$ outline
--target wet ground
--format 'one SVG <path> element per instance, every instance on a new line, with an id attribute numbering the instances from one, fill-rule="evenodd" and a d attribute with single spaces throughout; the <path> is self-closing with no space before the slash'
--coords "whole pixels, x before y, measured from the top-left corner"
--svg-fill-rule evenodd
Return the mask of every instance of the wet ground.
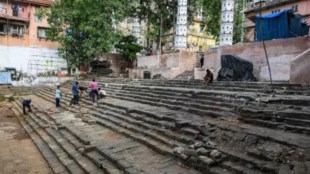
<path id="1" fill-rule="evenodd" d="M 0 104 L 0 174 L 52 174 L 52 171 L 43 157 L 34 144 L 29 136 L 22 127 L 15 116 L 9 108 L 11 104 L 2 102 Z"/>

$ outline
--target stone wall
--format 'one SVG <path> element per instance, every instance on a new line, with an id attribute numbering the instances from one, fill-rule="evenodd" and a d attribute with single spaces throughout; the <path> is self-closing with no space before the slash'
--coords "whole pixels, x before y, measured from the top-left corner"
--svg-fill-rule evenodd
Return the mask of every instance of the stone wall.
<path id="1" fill-rule="evenodd" d="M 305 51 L 305 52 L 298 56 L 293 60 L 291 64 L 290 81 L 292 83 L 310 83 L 310 47 L 309 49 Z"/>
<path id="2" fill-rule="evenodd" d="M 217 76 L 217 74 L 221 67 L 220 56 L 227 54 L 233 54 L 238 56 L 253 63 L 254 67 L 254 76 L 258 78 L 261 81 L 269 81 L 269 73 L 262 42 L 254 42 L 252 43 L 241 44 L 230 46 L 224 46 L 217 49 L 213 49 L 209 50 L 205 53 L 205 57 L 204 66 L 214 71 L 215 79 Z M 290 70 L 291 62 L 294 58 L 302 53 L 310 47 L 310 40 L 300 37 L 301 38 L 279 39 L 265 42 L 271 68 L 273 80 L 278 81 L 288 81 L 290 78 Z"/>
<path id="3" fill-rule="evenodd" d="M 178 51 L 180 52 L 175 52 L 158 56 L 150 56 L 142 57 L 138 58 L 137 67 L 139 67 L 131 70 L 130 71 L 129 76 L 130 78 L 134 78 L 143 79 L 143 75 L 145 71 L 147 71 L 151 72 L 151 77 L 155 76 L 153 75 L 161 74 L 163 78 L 172 79 L 186 71 L 193 71 L 196 65 L 196 54 L 195 52 L 183 51 Z"/>

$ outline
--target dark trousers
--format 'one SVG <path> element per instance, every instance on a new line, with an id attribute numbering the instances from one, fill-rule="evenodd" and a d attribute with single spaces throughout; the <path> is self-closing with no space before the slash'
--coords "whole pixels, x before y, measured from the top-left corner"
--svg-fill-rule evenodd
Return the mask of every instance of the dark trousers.
<path id="1" fill-rule="evenodd" d="M 26 107 L 27 107 L 29 112 L 32 112 L 31 107 L 30 105 L 24 104 L 23 105 L 23 113 L 25 116 L 26 112 Z"/>
<path id="2" fill-rule="evenodd" d="M 60 105 L 60 98 L 56 98 L 56 107 L 59 107 Z"/>
<path id="3" fill-rule="evenodd" d="M 73 104 L 78 104 L 79 100 L 79 95 L 74 95 L 73 98 Z"/>
<path id="4" fill-rule="evenodd" d="M 99 97 L 98 90 L 91 90 L 91 94 L 93 102 L 95 102 L 95 94 L 97 98 L 98 101 L 99 99 Z"/>

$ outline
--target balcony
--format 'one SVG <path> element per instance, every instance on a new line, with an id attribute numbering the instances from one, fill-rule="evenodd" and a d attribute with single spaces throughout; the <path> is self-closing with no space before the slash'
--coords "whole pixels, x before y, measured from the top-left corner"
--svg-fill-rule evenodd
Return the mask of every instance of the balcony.
<path id="1" fill-rule="evenodd" d="M 18 12 L 14 11 L 10 8 L 0 8 L 0 18 L 5 19 L 20 21 L 24 21 L 25 22 L 29 21 L 30 17 L 29 16 L 29 12 Z"/>
<path id="2" fill-rule="evenodd" d="M 256 0 L 253 2 L 248 4 L 246 11 L 247 12 L 253 11 L 254 10 L 256 11 L 260 9 L 260 8 L 265 9 L 272 7 L 277 6 L 284 4 L 286 4 L 290 2 L 297 1 L 295 0 L 260 0 L 262 1 L 258 0 Z"/>

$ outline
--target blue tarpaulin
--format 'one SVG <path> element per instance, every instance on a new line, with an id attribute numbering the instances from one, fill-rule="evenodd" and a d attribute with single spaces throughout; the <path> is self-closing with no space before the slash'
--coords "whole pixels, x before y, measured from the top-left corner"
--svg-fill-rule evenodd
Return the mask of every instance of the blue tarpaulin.
<path id="1" fill-rule="evenodd" d="M 12 83 L 11 74 L 10 72 L 0 72 L 0 85 L 7 84 L 11 84 Z"/>
<path id="2" fill-rule="evenodd" d="M 301 22 L 302 17 L 299 16 L 294 14 L 292 9 L 289 9 L 278 12 L 279 13 L 274 13 L 261 16 L 260 15 L 256 15 L 255 24 L 256 22 L 256 41 L 269 40 L 283 38 L 287 38 L 300 36 L 307 35 L 309 30 L 309 27 Z"/>

